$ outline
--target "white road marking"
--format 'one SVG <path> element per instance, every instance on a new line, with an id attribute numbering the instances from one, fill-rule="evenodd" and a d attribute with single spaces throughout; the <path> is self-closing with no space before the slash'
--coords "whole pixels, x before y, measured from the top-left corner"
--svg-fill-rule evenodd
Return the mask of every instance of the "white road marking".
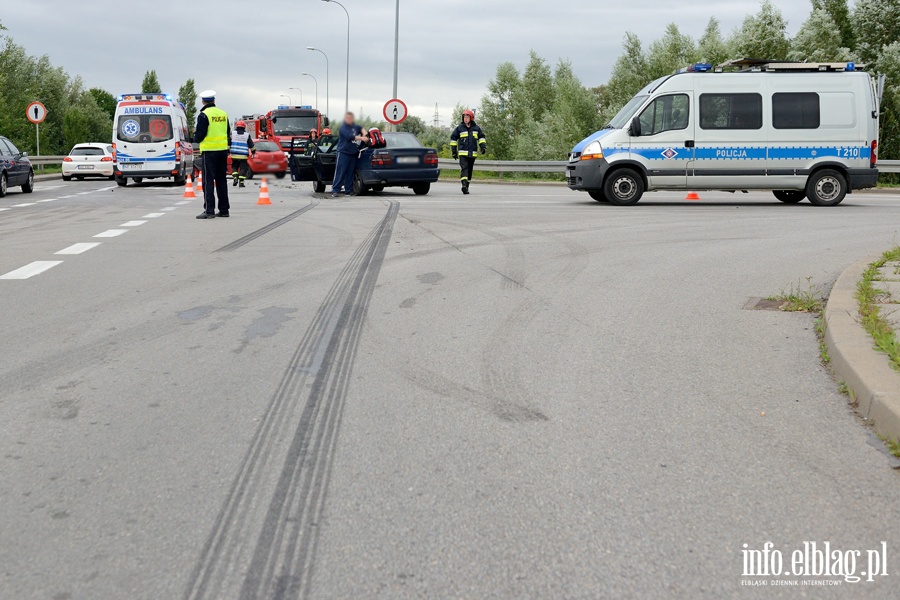
<path id="1" fill-rule="evenodd" d="M 68 195 L 64 196 L 60 196 L 59 199 L 65 199 L 75 197 L 72 195 Z"/>
<path id="2" fill-rule="evenodd" d="M 36 261 L 0 276 L 0 280 L 21 280 L 26 279 L 44 272 L 64 261 Z"/>
<path id="3" fill-rule="evenodd" d="M 177 209 L 177 207 L 166 207 L 159 210 L 166 211 L 173 211 Z"/>
<path id="4" fill-rule="evenodd" d="M 35 205 L 35 203 L 31 202 L 33 203 L 24 203 L 13 205 L 11 206 L 14 207 L 26 207 Z"/>
<path id="5" fill-rule="evenodd" d="M 186 205 L 191 203 L 191 201 L 189 200 L 185 200 L 183 201 L 177 202 L 176 205 Z"/>
<path id="6" fill-rule="evenodd" d="M 64 185 L 57 185 L 47 186 L 41 185 L 40 188 L 41 191 L 45 190 L 58 189 L 58 188 L 67 187 Z"/>
<path id="7" fill-rule="evenodd" d="M 98 246 L 102 244 L 99 242 L 94 243 L 77 243 L 70 246 L 62 250 L 55 253 L 57 255 L 75 255 L 80 254 Z"/>
<path id="8" fill-rule="evenodd" d="M 84 195 L 92 193 L 92 191 L 86 191 L 82 192 L 80 192 L 76 195 Z"/>
<path id="9" fill-rule="evenodd" d="M 108 238 L 120 236 L 128 231 L 127 229 L 111 229 L 106 231 L 99 234 L 92 236 L 98 238 Z"/>
<path id="10" fill-rule="evenodd" d="M 135 227 L 146 223 L 148 221 L 144 220 L 133 220 L 127 222 L 120 225 L 120 227 Z"/>
<path id="11" fill-rule="evenodd" d="M 164 216 L 165 213 L 159 212 L 161 213 L 150 213 L 146 215 L 143 216 L 142 219 L 158 218 L 159 217 Z"/>
<path id="12" fill-rule="evenodd" d="M 42 203 L 51 202 L 57 200 L 56 198 L 51 198 L 49 199 L 45 199 L 39 200 L 36 202 Z"/>
<path id="13" fill-rule="evenodd" d="M 112 190 L 117 188 L 119 186 L 115 185 L 117 186 L 112 186 L 101 188 L 93 191 L 99 192 Z"/>
<path id="14" fill-rule="evenodd" d="M 4 208 L 0 208 L 0 211 L 5 211 L 10 209 L 7 207 L 2 207 Z"/>

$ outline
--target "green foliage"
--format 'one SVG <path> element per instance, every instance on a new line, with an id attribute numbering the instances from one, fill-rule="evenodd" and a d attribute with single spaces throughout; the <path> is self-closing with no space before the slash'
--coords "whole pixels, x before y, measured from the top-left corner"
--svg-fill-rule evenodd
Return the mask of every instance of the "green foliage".
<path id="1" fill-rule="evenodd" d="M 804 22 L 797 35 L 791 43 L 791 49 L 788 55 L 789 60 L 800 62 L 832 62 L 845 61 L 853 59 L 850 49 L 842 46 L 842 36 L 839 28 L 830 14 L 823 8 L 814 8 L 808 19 Z"/>
<path id="2" fill-rule="evenodd" d="M 406 120 L 397 127 L 398 131 L 408 132 L 413 134 L 420 138 L 425 134 L 426 130 L 425 122 L 419 117 L 410 115 Z"/>
<path id="3" fill-rule="evenodd" d="M 650 81 L 670 74 L 678 69 L 697 62 L 698 58 L 696 44 L 690 36 L 681 33 L 676 23 L 669 23 L 662 38 L 655 40 L 650 46 L 647 58 L 648 69 L 647 77 Z"/>
<path id="4" fill-rule="evenodd" d="M 726 61 L 729 57 L 728 45 L 722 35 L 719 22 L 715 17 L 711 17 L 702 36 L 699 41 L 698 45 L 697 54 L 698 62 L 706 62 L 714 65 L 718 65 Z"/>
<path id="5" fill-rule="evenodd" d="M 488 83 L 488 94 L 482 97 L 481 106 L 476 119 L 486 131 L 492 156 L 499 159 L 511 159 L 514 153 L 514 144 L 525 122 L 525 113 L 521 105 L 522 95 L 520 74 L 512 62 L 504 62 L 499 65 L 494 79 Z M 462 120 L 455 109 L 453 122 L 454 126 Z"/>
<path id="6" fill-rule="evenodd" d="M 609 82 L 598 95 L 599 107 L 603 122 L 607 122 L 642 88 L 652 80 L 648 74 L 648 60 L 644 53 L 641 42 L 637 35 L 631 32 L 625 32 L 623 54 L 616 60 Z"/>
<path id="7" fill-rule="evenodd" d="M 158 79 L 157 74 L 155 70 L 150 70 L 145 73 L 142 84 L 142 93 L 162 92 L 163 91 Z"/>
<path id="8" fill-rule="evenodd" d="M 178 95 L 178 101 L 182 103 L 185 107 L 185 111 L 190 132 L 193 133 L 193 129 L 196 122 L 198 93 L 197 93 L 194 79 L 190 78 L 179 88 Z"/>
<path id="9" fill-rule="evenodd" d="M 900 0 L 857 0 L 852 15 L 852 24 L 857 32 L 856 41 L 856 48 L 862 60 L 868 62 L 876 61 L 883 47 L 891 44 L 900 39 Z"/>
<path id="10" fill-rule="evenodd" d="M 111 142 L 112 119 L 97 103 L 91 91 L 83 91 L 78 96 L 76 102 L 65 112 L 63 127 L 67 147 L 71 148 L 74 144 L 86 142 Z"/>
<path id="11" fill-rule="evenodd" d="M 786 60 L 790 47 L 790 42 L 786 33 L 787 24 L 778 8 L 774 6 L 770 0 L 763 0 L 758 13 L 754 15 L 748 15 L 741 26 L 735 33 L 731 41 L 734 56 L 739 57 L 779 60 Z"/>
<path id="12" fill-rule="evenodd" d="M 813 9 L 822 9 L 829 15 L 839 31 L 840 46 L 853 50 L 856 44 L 856 36 L 850 16 L 850 11 L 847 0 L 812 0 Z"/>
<path id="13" fill-rule="evenodd" d="M 97 105 L 110 119 L 114 118 L 117 105 L 117 100 L 112 94 L 100 88 L 90 88 L 89 91 Z"/>

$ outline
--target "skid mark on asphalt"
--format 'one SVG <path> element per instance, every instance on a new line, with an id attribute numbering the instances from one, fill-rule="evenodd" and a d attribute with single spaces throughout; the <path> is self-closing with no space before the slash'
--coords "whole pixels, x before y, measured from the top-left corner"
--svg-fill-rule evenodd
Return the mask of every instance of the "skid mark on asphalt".
<path id="1" fill-rule="evenodd" d="M 392 200 L 385 216 L 360 245 L 338 277 L 299 344 L 257 430 L 188 584 L 185 599 L 233 597 L 249 600 L 256 598 L 299 598 L 308 591 L 318 537 L 318 527 L 330 477 L 333 454 L 350 377 L 363 326 L 400 206 Z"/>
<path id="2" fill-rule="evenodd" d="M 314 199 L 306 206 L 275 221 L 216 250 L 213 252 L 230 252 L 260 237 L 309 211 L 316 207 L 319 203 L 319 199 Z"/>

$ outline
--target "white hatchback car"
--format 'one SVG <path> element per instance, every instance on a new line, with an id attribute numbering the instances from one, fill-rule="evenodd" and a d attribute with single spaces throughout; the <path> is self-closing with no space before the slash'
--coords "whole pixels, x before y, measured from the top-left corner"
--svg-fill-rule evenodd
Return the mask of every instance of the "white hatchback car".
<path id="1" fill-rule="evenodd" d="M 111 144 L 105 143 L 82 143 L 74 146 L 68 156 L 64 158 L 62 165 L 62 180 L 69 181 L 73 178 L 80 179 L 87 177 L 105 177 L 110 179 L 114 178 L 115 163 Z"/>

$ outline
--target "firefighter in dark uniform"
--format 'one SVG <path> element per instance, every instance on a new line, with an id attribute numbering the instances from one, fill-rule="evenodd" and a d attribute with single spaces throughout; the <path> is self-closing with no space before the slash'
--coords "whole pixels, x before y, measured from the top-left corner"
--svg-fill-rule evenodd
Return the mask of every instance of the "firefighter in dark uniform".
<path id="1" fill-rule="evenodd" d="M 460 160 L 462 194 L 468 194 L 477 153 L 480 149 L 481 155 L 486 153 L 486 142 L 482 129 L 475 123 L 473 111 L 468 109 L 463 112 L 462 121 L 451 134 L 451 140 L 450 144 L 453 158 Z"/>
<path id="2" fill-rule="evenodd" d="M 230 206 L 228 192 L 228 160 L 231 136 L 227 113 L 215 106 L 215 92 L 210 89 L 199 94 L 204 105 L 198 116 L 193 142 L 198 143 L 203 157 L 204 167 L 203 171 L 207 179 L 204 186 L 204 212 L 197 216 L 198 219 L 211 219 L 217 217 L 228 217 Z M 219 212 L 215 213 L 216 203 L 217 194 Z"/>

